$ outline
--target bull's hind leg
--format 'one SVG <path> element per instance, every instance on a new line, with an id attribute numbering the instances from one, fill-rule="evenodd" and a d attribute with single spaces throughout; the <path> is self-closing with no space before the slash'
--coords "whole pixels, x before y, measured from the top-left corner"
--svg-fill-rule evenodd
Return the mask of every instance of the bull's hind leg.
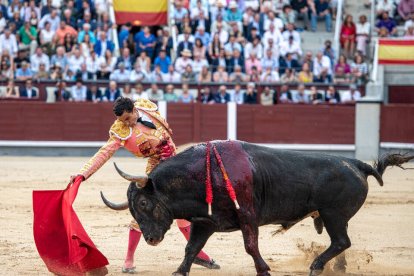
<path id="1" fill-rule="evenodd" d="M 271 270 L 270 269 L 261 256 L 259 251 L 258 242 L 258 227 L 251 224 L 242 224 L 241 226 L 241 230 L 243 235 L 245 248 L 247 253 L 252 256 L 254 260 L 255 266 L 257 272 L 257 276 L 269 276 L 271 275 L 267 272 Z"/>
<path id="2" fill-rule="evenodd" d="M 338 210 L 323 210 L 319 212 L 323 220 L 326 229 L 330 237 L 331 241 L 331 245 L 321 254 L 314 260 L 310 268 L 310 275 L 313 276 L 318 275 L 322 272 L 325 265 L 330 260 L 338 255 L 351 246 L 351 243 L 347 233 L 347 224 L 348 218 L 343 218 Z"/>
<path id="3" fill-rule="evenodd" d="M 185 256 L 183 261 L 177 270 L 173 275 L 188 275 L 192 264 L 195 258 L 200 251 L 205 245 L 210 236 L 214 233 L 214 229 L 211 225 L 198 223 L 194 222 L 196 223 L 192 223 L 190 238 L 185 249 Z"/>

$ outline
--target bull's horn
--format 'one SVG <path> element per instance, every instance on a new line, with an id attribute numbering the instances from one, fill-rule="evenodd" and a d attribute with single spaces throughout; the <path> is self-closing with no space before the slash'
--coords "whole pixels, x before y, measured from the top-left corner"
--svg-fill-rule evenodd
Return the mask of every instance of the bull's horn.
<path id="1" fill-rule="evenodd" d="M 125 202 L 120 204 L 113 203 L 106 199 L 101 190 L 100 194 L 103 201 L 106 206 L 114 210 L 119 211 L 128 209 L 128 201 Z"/>
<path id="2" fill-rule="evenodd" d="M 132 182 L 136 182 L 136 185 L 140 188 L 142 188 L 146 186 L 148 178 L 147 176 L 136 176 L 130 175 L 124 172 L 120 169 L 118 167 L 114 161 L 114 165 L 118 173 L 125 179 Z"/>

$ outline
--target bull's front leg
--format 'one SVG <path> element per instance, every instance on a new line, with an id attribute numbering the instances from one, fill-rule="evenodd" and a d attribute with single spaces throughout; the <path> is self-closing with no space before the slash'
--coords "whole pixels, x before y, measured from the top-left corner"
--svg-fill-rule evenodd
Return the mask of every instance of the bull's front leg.
<path id="1" fill-rule="evenodd" d="M 197 255 L 205 245 L 210 236 L 214 233 L 214 229 L 211 225 L 199 223 L 192 223 L 191 230 L 190 238 L 185 249 L 185 256 L 183 261 L 179 267 L 178 267 L 177 271 L 173 273 L 174 276 L 183 275 L 188 275 L 192 264 L 194 260 Z"/>
<path id="2" fill-rule="evenodd" d="M 241 230 L 243 235 L 245 248 L 247 253 L 252 256 L 253 260 L 254 260 L 255 266 L 257 272 L 257 276 L 270 276 L 269 272 L 270 270 L 269 266 L 265 262 L 261 256 L 258 245 L 258 226 L 246 223 L 241 225 Z"/>

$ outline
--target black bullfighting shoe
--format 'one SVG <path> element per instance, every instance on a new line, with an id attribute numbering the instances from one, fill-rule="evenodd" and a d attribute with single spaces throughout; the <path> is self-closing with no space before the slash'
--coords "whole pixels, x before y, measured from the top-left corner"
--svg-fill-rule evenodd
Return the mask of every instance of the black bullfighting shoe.
<path id="1" fill-rule="evenodd" d="M 196 257 L 193 263 L 207 268 L 210 269 L 220 269 L 220 265 L 219 265 L 212 259 L 209 261 Z"/>

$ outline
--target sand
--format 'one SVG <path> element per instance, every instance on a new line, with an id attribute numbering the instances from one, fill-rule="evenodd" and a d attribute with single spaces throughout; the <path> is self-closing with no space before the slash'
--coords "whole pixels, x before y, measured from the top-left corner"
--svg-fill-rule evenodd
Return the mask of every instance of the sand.
<path id="1" fill-rule="evenodd" d="M 353 245 L 346 252 L 348 264 L 347 275 L 414 275 L 414 170 L 402 170 L 398 168 L 392 168 L 387 170 L 384 176 L 385 186 L 381 188 L 373 178 L 369 177 L 370 189 L 366 203 L 349 223 L 349 235 Z M 64 189 L 71 174 L 75 174 L 88 158 L 82 157 L 0 157 L 0 275 L 50 275 L 38 254 L 33 239 L 32 224 L 33 220 L 32 203 L 32 190 L 53 189 Z M 126 190 L 128 183 L 115 172 L 112 162 L 108 162 L 99 172 L 81 186 L 75 205 L 78 216 L 92 239 L 111 264 L 108 267 L 110 275 L 122 275 L 120 271 L 126 251 L 128 234 L 127 225 L 131 217 L 128 211 L 116 212 L 104 206 L 98 193 L 102 190 L 113 201 L 120 202 L 126 199 Z M 321 252 L 329 243 L 329 238 L 325 230 L 321 236 L 315 232 L 311 219 L 305 219 L 284 234 L 272 237 L 272 233 L 278 226 L 265 226 L 260 228 L 260 239 L 259 244 L 262 256 L 271 268 L 271 275 L 307 275 L 309 266 L 316 254 Z M 256 275 L 252 258 L 245 252 L 240 231 L 230 233 L 214 233 L 204 249 L 222 266 L 221 270 L 213 271 L 194 265 L 190 275 Z M 135 259 L 139 275 L 170 275 L 181 263 L 186 242 L 174 225 L 161 244 L 156 247 L 149 246 L 143 241 L 139 244 Z M 126 172 L 144 172 L 145 161 L 134 158 L 118 157 L 111 160 L 117 162 Z M 332 261 L 326 265 L 324 275 L 339 275 L 331 271 Z M 414 168 L 412 163 L 406 167 Z"/>

